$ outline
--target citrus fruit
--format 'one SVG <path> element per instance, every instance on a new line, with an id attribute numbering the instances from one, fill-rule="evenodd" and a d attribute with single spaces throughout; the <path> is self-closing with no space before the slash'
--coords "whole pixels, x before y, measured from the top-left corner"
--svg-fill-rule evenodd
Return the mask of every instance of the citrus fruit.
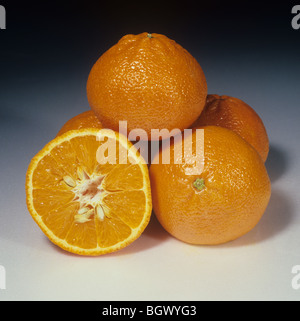
<path id="1" fill-rule="evenodd" d="M 195 175 L 189 175 L 187 170 L 195 167 L 195 162 L 189 160 L 189 156 L 183 157 L 183 164 L 176 163 L 173 156 L 176 145 L 181 143 L 184 147 L 188 138 L 192 140 L 194 146 L 196 146 L 196 129 L 191 134 L 163 149 L 154 158 L 162 157 L 164 153 L 170 154 L 170 164 L 157 163 L 150 165 L 150 176 L 152 192 L 153 209 L 161 225 L 172 235 L 182 241 L 193 244 L 211 245 L 224 243 L 235 239 L 247 233 L 258 223 L 264 212 L 269 201 L 271 190 L 270 181 L 263 161 L 255 149 L 236 133 L 225 128 L 214 126 L 204 126 L 204 165 L 202 173 Z"/>
<path id="2" fill-rule="evenodd" d="M 170 131 L 175 128 L 182 130 L 191 125 L 199 116 L 204 106 L 207 93 L 207 86 L 205 76 L 201 67 L 194 57 L 186 50 L 174 41 L 163 35 L 154 33 L 143 33 L 136 35 L 125 35 L 121 40 L 102 55 L 93 66 L 90 72 L 87 83 L 87 95 L 90 106 L 105 127 L 118 131 L 120 121 L 127 121 L 127 130 L 142 129 L 147 133 L 149 139 L 160 139 L 156 136 L 151 135 L 151 129 L 166 129 Z"/>
<path id="3" fill-rule="evenodd" d="M 49 239 L 58 246 L 70 252 L 82 255 L 99 255 L 112 252 L 125 247 L 139 237 L 148 224 L 152 209 L 150 185 L 147 165 L 132 144 L 123 136 L 110 130 L 82 129 L 67 132 L 48 143 L 32 160 L 29 166 L 26 177 L 26 192 L 28 209 L 33 218 Z M 114 155 L 115 163 L 109 156 L 109 146 L 116 146 Z M 105 161 L 106 154 L 110 161 Z"/>
<path id="4" fill-rule="evenodd" d="M 88 110 L 88 111 L 83 112 L 73 117 L 66 122 L 59 131 L 57 135 L 58 136 L 70 130 L 73 130 L 87 128 L 96 128 L 101 129 L 103 128 L 101 123 L 92 110 Z"/>
<path id="5" fill-rule="evenodd" d="M 261 156 L 264 162 L 266 161 L 269 150 L 269 142 L 266 130 L 262 120 L 253 108 L 240 99 L 228 96 L 208 95 L 206 105 L 198 120 L 191 127 L 199 127 L 208 125 L 212 125 L 224 127 L 234 131 L 244 138 L 249 143 L 256 149 Z"/>

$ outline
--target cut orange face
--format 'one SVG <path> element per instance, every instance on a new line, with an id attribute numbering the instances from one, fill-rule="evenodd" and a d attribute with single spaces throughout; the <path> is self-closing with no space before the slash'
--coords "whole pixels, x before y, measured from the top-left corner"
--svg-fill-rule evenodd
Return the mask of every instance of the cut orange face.
<path id="1" fill-rule="evenodd" d="M 149 221 L 152 209 L 151 195 L 148 170 L 147 165 L 134 146 L 123 136 L 110 130 L 86 129 L 69 131 L 48 143 L 32 160 L 27 171 L 26 186 L 27 205 L 30 213 L 35 221 L 50 240 L 61 248 L 70 252 L 82 255 L 99 255 L 116 251 L 128 245 L 138 238 L 144 230 Z M 109 156 L 115 146 L 115 154 Z"/>

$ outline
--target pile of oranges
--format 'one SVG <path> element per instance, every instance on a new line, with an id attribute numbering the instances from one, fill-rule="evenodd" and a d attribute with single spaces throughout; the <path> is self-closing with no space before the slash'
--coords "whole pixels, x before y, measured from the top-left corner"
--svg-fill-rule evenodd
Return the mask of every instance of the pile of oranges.
<path id="1" fill-rule="evenodd" d="M 267 159 L 269 148 L 268 137 L 263 122 L 255 111 L 242 100 L 230 96 L 208 95 L 205 75 L 197 60 L 186 50 L 174 41 L 161 34 L 142 33 L 138 35 L 126 35 L 99 58 L 91 70 L 87 82 L 87 94 L 90 110 L 75 116 L 66 123 L 57 134 L 32 160 L 27 171 L 26 180 L 27 204 L 30 214 L 50 240 L 65 250 L 82 255 L 99 255 L 119 250 L 130 244 L 140 236 L 149 222 L 152 210 L 165 230 L 181 241 L 193 244 L 206 245 L 221 244 L 235 239 L 250 231 L 260 220 L 269 202 L 271 191 L 270 181 L 264 163 Z M 125 133 L 119 133 L 120 121 L 126 121 L 128 133 L 137 129 L 142 130 L 147 136 L 148 145 L 153 141 L 169 139 L 161 133 L 169 133 L 176 129 L 181 133 L 151 157 L 152 161 L 149 167 L 134 144 L 128 140 Z M 193 162 L 190 155 L 183 153 L 179 163 L 175 151 L 182 150 L 191 141 L 196 146 L 199 129 L 203 134 L 201 171 L 196 172 L 186 170 L 200 165 Z M 160 162 L 166 153 L 171 156 L 168 163 Z M 159 130 L 161 135 L 153 136 L 153 129 Z M 114 146 L 113 161 L 109 152 Z"/>

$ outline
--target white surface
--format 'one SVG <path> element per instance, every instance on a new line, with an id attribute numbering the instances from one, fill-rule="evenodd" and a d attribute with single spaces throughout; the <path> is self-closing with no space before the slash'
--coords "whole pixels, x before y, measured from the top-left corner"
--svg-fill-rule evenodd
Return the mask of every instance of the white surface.
<path id="1" fill-rule="evenodd" d="M 0 300 L 245 300 L 299 300 L 300 290 L 292 289 L 291 282 L 294 275 L 291 272 L 293 266 L 300 263 L 299 245 L 300 220 L 297 211 L 300 202 L 296 199 L 297 189 L 295 176 L 298 172 L 290 170 L 298 164 L 291 160 L 288 169 L 272 182 L 273 191 L 269 206 L 260 223 L 250 232 L 238 240 L 219 246 L 193 246 L 177 241 L 164 231 L 154 217 L 142 236 L 130 246 L 116 253 L 100 257 L 79 257 L 65 252 L 50 243 L 31 218 L 26 208 L 23 186 L 18 182 L 24 180 L 25 167 L 18 167 L 16 173 L 12 170 L 3 173 L 7 182 L 10 175 L 11 185 L 1 186 L 6 195 L 2 202 L 1 231 L 0 244 L 1 248 L 0 263 L 6 270 L 6 290 L 0 290 Z M 270 156 L 274 157 L 280 155 L 271 150 Z"/>

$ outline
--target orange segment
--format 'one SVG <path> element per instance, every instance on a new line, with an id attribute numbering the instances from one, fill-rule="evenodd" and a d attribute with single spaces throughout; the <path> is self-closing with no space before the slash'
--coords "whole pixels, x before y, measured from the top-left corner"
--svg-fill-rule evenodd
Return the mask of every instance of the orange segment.
<path id="1" fill-rule="evenodd" d="M 143 188 L 143 184 L 142 173 L 140 170 L 139 165 L 133 164 L 120 164 L 108 173 L 103 182 L 103 185 L 105 185 L 106 190 L 112 191 L 117 190 L 140 189 Z M 120 178 L 120 170 L 122 174 Z"/>
<path id="2" fill-rule="evenodd" d="M 112 246 L 117 242 L 121 242 L 128 238 L 131 234 L 131 228 L 127 225 L 119 218 L 116 216 L 117 217 L 113 217 L 109 220 L 105 220 L 103 221 L 97 220 L 98 240 L 98 242 L 99 246 L 104 247 L 108 247 Z"/>
<path id="3" fill-rule="evenodd" d="M 147 165 L 137 151 L 127 139 L 119 134 L 109 130 L 99 130 L 91 128 L 71 131 L 57 137 L 43 148 L 32 160 L 27 171 L 26 184 L 26 192 L 28 209 L 36 222 L 53 243 L 70 252 L 83 255 L 99 255 L 112 252 L 127 246 L 139 237 L 149 222 L 152 208 L 149 178 Z M 98 164 L 98 148 L 109 141 L 114 141 L 117 155 L 115 164 Z M 119 164 L 119 150 L 128 154 L 121 159 L 128 164 Z M 134 160 L 130 164 L 129 160 Z"/>
<path id="4" fill-rule="evenodd" d="M 67 190 L 67 187 L 60 178 L 65 175 L 65 171 L 59 167 L 57 163 L 51 154 L 43 156 L 45 157 L 39 161 L 33 174 L 33 180 L 32 178 L 34 188 L 53 188 L 58 189 Z M 44 174 L 47 173 L 47 175 Z"/>
<path id="5" fill-rule="evenodd" d="M 97 233 L 95 223 L 92 219 L 91 221 L 85 222 L 84 224 L 80 223 L 75 223 L 74 221 L 71 226 L 65 239 L 67 243 L 71 245 L 72 246 L 81 248 L 86 249 L 92 249 L 90 250 L 97 248 Z"/>
<path id="6" fill-rule="evenodd" d="M 59 238 L 65 238 L 73 222 L 72 218 L 74 214 L 74 212 L 78 211 L 79 206 L 78 204 L 74 202 L 70 202 L 69 204 L 64 204 L 60 207 L 49 212 L 44 212 L 44 216 L 43 214 L 42 217 L 43 222 L 47 227 L 50 230 Z"/>
<path id="7" fill-rule="evenodd" d="M 76 154 L 78 164 L 83 166 L 89 175 L 91 175 L 94 171 L 97 165 L 96 157 L 95 156 L 98 148 L 100 144 L 100 142 L 96 141 L 94 136 L 85 136 L 83 137 L 79 137 L 75 139 L 71 139 L 70 141 L 71 147 L 74 151 Z"/>
<path id="8" fill-rule="evenodd" d="M 61 207 L 63 203 L 64 205 L 70 203 L 74 198 L 74 196 L 72 192 L 56 190 L 53 190 L 45 188 L 39 188 L 37 189 L 33 189 L 32 192 L 33 203 L 34 207 L 38 212 L 40 216 L 42 216 L 49 212 L 49 210 L 54 210 Z"/>
<path id="9" fill-rule="evenodd" d="M 132 191 L 125 190 L 120 192 L 110 192 L 103 200 L 104 205 L 109 209 L 110 213 L 113 217 L 118 217 L 127 225 L 133 229 L 138 227 L 139 223 L 142 219 L 144 214 L 143 215 L 144 210 L 139 205 L 146 202 L 145 194 L 142 190 L 138 190 Z"/>

